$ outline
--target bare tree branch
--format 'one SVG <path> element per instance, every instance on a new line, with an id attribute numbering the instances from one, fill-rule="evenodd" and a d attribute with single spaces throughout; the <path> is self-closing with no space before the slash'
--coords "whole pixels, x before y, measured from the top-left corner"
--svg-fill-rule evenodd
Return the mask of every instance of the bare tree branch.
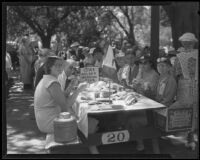
<path id="1" fill-rule="evenodd" d="M 39 24 L 35 23 L 37 22 L 33 20 L 32 21 L 30 17 L 26 16 L 26 14 L 22 11 L 24 10 L 18 7 L 14 7 L 13 9 L 17 14 L 18 12 L 18 14 L 29 26 L 39 34 L 43 34 L 43 30 L 39 27 L 38 28 Z"/>
<path id="2" fill-rule="evenodd" d="M 129 33 L 128 32 L 119 20 L 113 13 L 113 12 L 109 10 L 109 12 L 115 19 L 119 25 L 123 30 L 128 37 Z"/>

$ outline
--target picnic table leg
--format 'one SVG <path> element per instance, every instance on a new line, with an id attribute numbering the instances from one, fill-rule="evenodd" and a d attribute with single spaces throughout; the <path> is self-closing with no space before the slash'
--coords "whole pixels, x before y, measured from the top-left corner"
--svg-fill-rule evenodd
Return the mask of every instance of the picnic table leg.
<path id="1" fill-rule="evenodd" d="M 92 145 L 93 146 L 89 146 L 89 150 L 91 154 L 99 154 L 99 152 L 96 146 Z"/>
<path id="2" fill-rule="evenodd" d="M 153 152 L 156 154 L 160 154 L 160 150 L 159 145 L 158 138 L 153 138 L 152 141 Z"/>

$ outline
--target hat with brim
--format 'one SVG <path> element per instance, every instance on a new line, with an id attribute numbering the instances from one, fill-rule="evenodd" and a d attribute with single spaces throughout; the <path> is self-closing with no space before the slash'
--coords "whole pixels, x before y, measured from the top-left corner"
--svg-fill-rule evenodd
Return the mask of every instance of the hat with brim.
<path id="1" fill-rule="evenodd" d="M 138 59 L 139 64 L 140 63 L 149 62 L 152 62 L 152 60 L 150 56 L 148 55 L 144 55 L 142 56 Z"/>
<path id="2" fill-rule="evenodd" d="M 172 66 L 171 62 L 169 58 L 170 57 L 165 56 L 157 58 L 157 64 L 160 63 L 164 63 L 169 65 Z"/>
<path id="3" fill-rule="evenodd" d="M 169 50 L 168 53 L 169 56 L 176 56 L 177 55 L 177 51 L 175 50 Z"/>
<path id="4" fill-rule="evenodd" d="M 90 52 L 89 51 L 90 49 L 88 47 L 84 47 L 83 50 L 84 51 Z"/>
<path id="5" fill-rule="evenodd" d="M 192 33 L 187 33 L 183 34 L 180 38 L 179 36 L 179 41 L 187 41 L 198 42 L 198 41 L 194 34 Z"/>
<path id="6" fill-rule="evenodd" d="M 70 47 L 76 47 L 80 45 L 78 42 L 73 42 L 75 43 L 72 43 Z"/>
<path id="7" fill-rule="evenodd" d="M 95 49 L 97 48 L 94 48 L 96 47 L 92 48 L 89 50 L 89 54 L 93 54 Z"/>
<path id="8" fill-rule="evenodd" d="M 117 58 L 121 58 L 125 57 L 125 54 L 122 52 L 120 52 L 114 56 Z"/>

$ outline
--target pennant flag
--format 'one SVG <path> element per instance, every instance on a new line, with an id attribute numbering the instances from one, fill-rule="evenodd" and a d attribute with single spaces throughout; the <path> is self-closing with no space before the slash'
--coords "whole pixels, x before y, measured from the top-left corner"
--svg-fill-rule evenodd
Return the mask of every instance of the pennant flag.
<path id="1" fill-rule="evenodd" d="M 117 69 L 116 71 L 116 65 L 114 60 L 114 56 L 112 47 L 109 45 L 107 51 L 107 52 L 103 60 L 102 65 L 103 71 L 107 76 L 111 76 L 116 73 Z"/>

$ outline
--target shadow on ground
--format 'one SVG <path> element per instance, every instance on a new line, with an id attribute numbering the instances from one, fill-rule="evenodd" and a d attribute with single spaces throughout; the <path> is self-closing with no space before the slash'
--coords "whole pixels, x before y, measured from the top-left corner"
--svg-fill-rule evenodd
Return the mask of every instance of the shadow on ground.
<path id="1" fill-rule="evenodd" d="M 44 149 L 44 145 L 45 135 L 40 132 L 37 127 L 36 124 L 35 120 L 33 119 L 33 115 L 30 114 L 30 110 L 29 106 L 33 103 L 33 91 L 29 91 L 23 92 L 22 86 L 22 82 L 21 84 L 16 78 L 15 84 L 10 89 L 10 93 L 6 103 L 6 111 L 7 133 L 7 154 L 41 154 L 45 153 Z"/>

